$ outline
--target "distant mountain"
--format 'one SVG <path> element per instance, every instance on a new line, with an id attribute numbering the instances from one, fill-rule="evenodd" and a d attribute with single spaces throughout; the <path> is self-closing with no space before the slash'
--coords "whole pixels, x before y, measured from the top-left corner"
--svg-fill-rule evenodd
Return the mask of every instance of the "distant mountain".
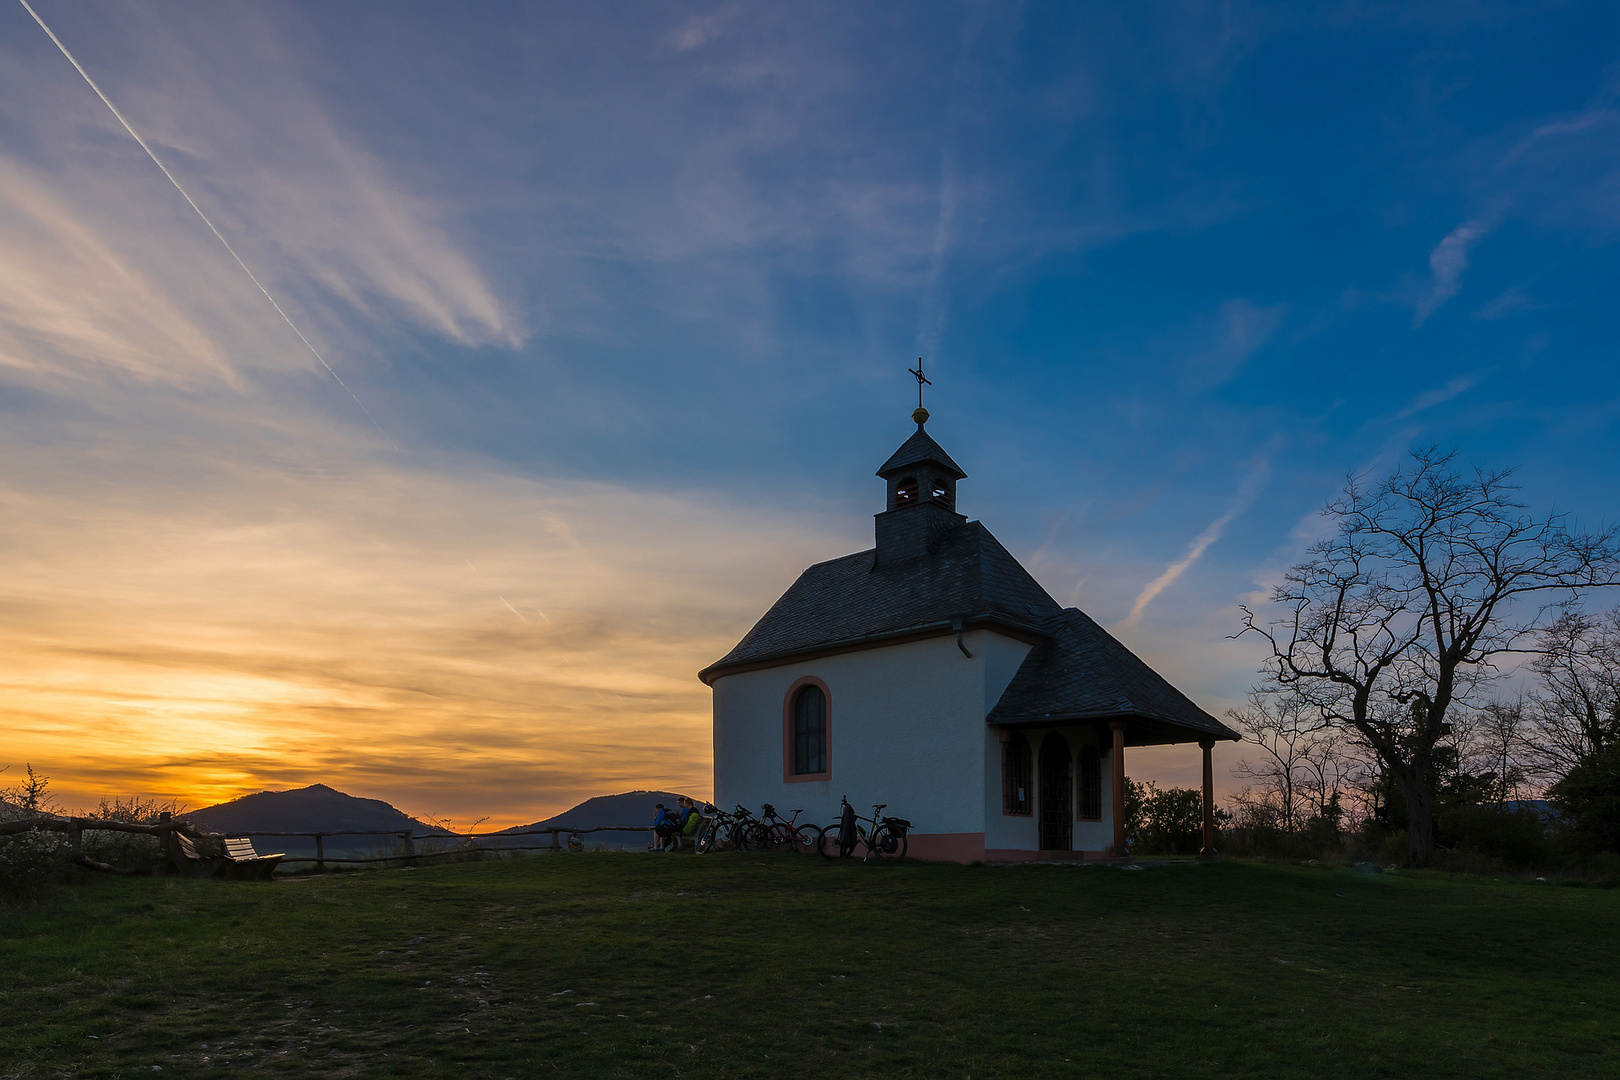
<path id="1" fill-rule="evenodd" d="M 265 791 L 188 813 L 186 817 L 213 831 L 233 835 L 249 835 L 280 832 L 340 832 L 349 830 L 395 832 L 410 830 L 416 834 L 444 834 L 443 830 L 414 819 L 384 801 L 350 796 L 320 783 L 304 788 L 277 792 Z M 358 844 L 381 842 L 384 838 L 354 837 L 351 842 Z"/>
<path id="2" fill-rule="evenodd" d="M 529 825 L 515 827 L 504 832 L 551 828 L 579 829 L 610 826 L 626 826 L 651 829 L 655 804 L 662 802 L 672 810 L 679 795 L 667 791 L 639 790 L 620 794 L 593 797 L 558 815 Z M 610 840 L 612 833 L 598 839 Z"/>

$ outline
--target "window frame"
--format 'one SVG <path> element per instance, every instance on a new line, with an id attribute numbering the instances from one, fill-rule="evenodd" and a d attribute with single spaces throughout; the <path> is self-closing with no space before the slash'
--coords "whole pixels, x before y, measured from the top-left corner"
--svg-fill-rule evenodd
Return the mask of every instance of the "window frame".
<path id="1" fill-rule="evenodd" d="M 788 783 L 827 781 L 831 779 L 832 754 L 832 694 L 826 682 L 816 676 L 805 676 L 795 680 L 788 688 L 783 699 L 782 751 L 783 755 L 783 782 Z M 814 773 L 796 773 L 796 705 L 800 693 L 806 686 L 814 686 L 820 690 L 823 700 L 823 738 L 824 770 Z"/>
<path id="2" fill-rule="evenodd" d="M 1015 729 L 1003 743 L 1001 765 L 1003 805 L 1002 816 L 1032 817 L 1035 797 L 1034 753 L 1026 734 Z M 1022 746 L 1021 777 L 1023 784 L 1022 810 L 1014 807 L 1019 801 L 1011 797 L 1014 785 L 1010 776 L 1014 743 Z"/>
<path id="3" fill-rule="evenodd" d="M 1092 822 L 1103 821 L 1102 772 L 1102 753 L 1096 745 L 1086 744 L 1081 747 L 1077 754 L 1076 779 L 1076 820 Z M 1095 814 L 1088 813 L 1088 804 L 1092 804 L 1094 795 Z M 1095 773 L 1088 773 L 1088 765 L 1094 765 Z"/>

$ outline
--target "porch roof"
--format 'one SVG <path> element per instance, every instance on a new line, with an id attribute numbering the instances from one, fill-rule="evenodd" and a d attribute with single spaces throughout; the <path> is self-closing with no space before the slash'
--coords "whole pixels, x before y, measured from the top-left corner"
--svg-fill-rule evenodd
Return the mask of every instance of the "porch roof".
<path id="1" fill-rule="evenodd" d="M 1239 740 L 1241 736 L 1195 704 L 1116 639 L 1077 608 L 1064 609 L 1046 628 L 1050 636 L 1030 651 L 995 707 L 988 714 L 987 723 L 995 726 L 1018 727 L 1081 722 L 1088 723 L 1127 722 L 1126 743 L 1136 746 L 1214 739 Z"/>

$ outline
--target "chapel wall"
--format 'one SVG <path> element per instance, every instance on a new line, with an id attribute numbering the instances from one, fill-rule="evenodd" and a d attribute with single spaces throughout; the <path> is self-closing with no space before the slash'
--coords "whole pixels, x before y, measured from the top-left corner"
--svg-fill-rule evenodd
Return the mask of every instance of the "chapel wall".
<path id="1" fill-rule="evenodd" d="M 972 659 L 961 654 L 954 634 L 724 676 L 714 681 L 715 801 L 728 810 L 739 801 L 757 812 L 760 803 L 771 802 L 783 810 L 806 807 L 801 819 L 826 824 L 834 819 L 845 794 L 860 814 L 869 813 L 875 800 L 890 804 L 886 813 L 911 819 L 920 834 L 984 832 L 985 783 L 984 740 L 987 693 L 997 699 L 1030 646 L 982 630 L 963 635 Z M 806 675 L 821 679 L 828 691 L 831 780 L 787 783 L 783 778 L 783 704 L 791 686 Z"/>

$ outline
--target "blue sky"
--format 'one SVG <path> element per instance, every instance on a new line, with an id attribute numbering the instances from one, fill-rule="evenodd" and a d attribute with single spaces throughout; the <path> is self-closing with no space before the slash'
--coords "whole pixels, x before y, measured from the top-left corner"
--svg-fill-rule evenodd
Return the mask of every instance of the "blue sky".
<path id="1" fill-rule="evenodd" d="M 1235 616 L 1314 536 L 1317 509 L 1352 470 L 1387 470 L 1407 448 L 1435 442 L 1481 464 L 1517 467 L 1527 501 L 1596 524 L 1616 507 L 1620 237 L 1620 10 L 1606 4 L 610 5 L 288 4 L 169 6 L 38 1 L 34 7 L 153 147 L 373 417 L 373 424 L 308 352 L 21 6 L 0 7 L 0 535 L 15 574 L 4 599 L 14 758 L 53 762 L 75 793 L 146 786 L 194 797 L 323 779 L 428 812 L 521 817 L 639 782 L 707 788 L 706 692 L 690 675 L 725 650 L 804 565 L 866 545 L 882 488 L 871 472 L 910 431 L 910 364 L 926 356 L 932 432 L 968 470 L 960 505 L 988 525 L 1055 595 L 1106 624 L 1213 712 L 1239 701 L 1258 661 Z M 1191 776 L 1192 754 L 1143 763 L 1170 780 Z"/>

